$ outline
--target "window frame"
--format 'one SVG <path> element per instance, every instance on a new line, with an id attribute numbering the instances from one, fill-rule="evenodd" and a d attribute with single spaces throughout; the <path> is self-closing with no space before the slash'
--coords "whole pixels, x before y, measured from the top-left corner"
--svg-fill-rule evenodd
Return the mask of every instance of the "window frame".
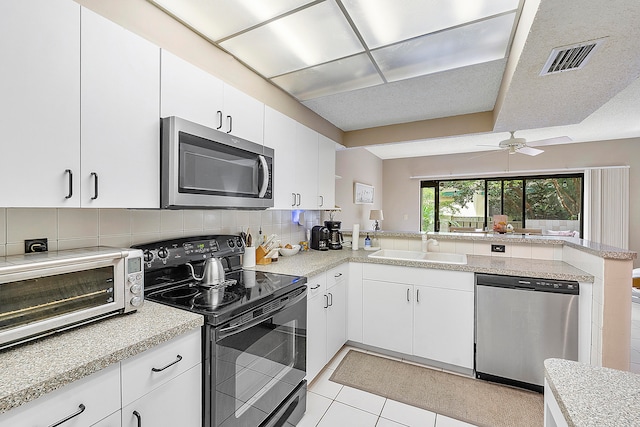
<path id="1" fill-rule="evenodd" d="M 488 214 L 489 206 L 488 187 L 490 181 L 496 181 L 500 182 L 501 188 L 501 212 L 504 212 L 504 195 L 505 181 L 509 181 L 522 180 L 523 193 L 521 209 L 522 219 L 522 228 L 526 228 L 527 180 L 551 179 L 562 178 L 580 178 L 580 205 L 579 226 L 580 237 L 584 236 L 584 205 L 585 201 L 584 194 L 584 173 L 555 173 L 557 174 L 534 175 L 500 176 L 479 178 L 470 177 L 451 179 L 450 178 L 440 179 L 420 180 L 420 204 L 419 227 L 420 231 L 423 232 L 422 227 L 422 188 L 435 187 L 434 232 L 440 232 L 440 214 L 439 193 L 440 183 L 444 182 L 467 181 L 484 181 L 484 190 L 485 194 L 484 205 L 484 229 L 486 230 L 488 226 Z"/>

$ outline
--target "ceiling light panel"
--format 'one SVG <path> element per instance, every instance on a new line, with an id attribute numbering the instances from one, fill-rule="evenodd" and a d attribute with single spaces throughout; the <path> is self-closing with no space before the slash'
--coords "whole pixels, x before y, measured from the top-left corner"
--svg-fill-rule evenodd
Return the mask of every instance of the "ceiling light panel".
<path id="1" fill-rule="evenodd" d="M 396 0 L 341 0 L 361 34 L 367 45 L 371 49 L 441 30 L 517 9 L 520 0 L 404 0 L 400 3 Z"/>
<path id="2" fill-rule="evenodd" d="M 216 41 L 288 12 L 311 2 L 313 0 L 272 0 L 266 1 L 242 0 L 150 0 L 154 3 L 211 40 Z"/>
<path id="3" fill-rule="evenodd" d="M 224 41 L 219 45 L 267 78 L 359 53 L 363 51 L 363 47 L 344 16 L 334 1 L 325 1 Z"/>
<path id="4" fill-rule="evenodd" d="M 334 61 L 273 78 L 273 82 L 300 100 L 307 100 L 342 92 L 360 89 L 384 83 L 382 79 L 366 54 L 360 54 L 355 56 Z"/>
<path id="5" fill-rule="evenodd" d="M 515 17 L 515 12 L 502 16 L 414 39 L 376 50 L 372 54 L 379 67 L 388 81 L 395 81 L 505 58 Z"/>

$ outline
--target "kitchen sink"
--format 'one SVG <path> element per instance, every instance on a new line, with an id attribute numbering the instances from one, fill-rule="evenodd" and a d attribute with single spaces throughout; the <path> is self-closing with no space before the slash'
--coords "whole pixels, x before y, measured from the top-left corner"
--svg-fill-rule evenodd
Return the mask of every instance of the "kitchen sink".
<path id="1" fill-rule="evenodd" d="M 440 263 L 459 264 L 467 264 L 467 258 L 465 254 L 461 254 L 437 252 L 427 252 L 403 250 L 383 249 L 367 255 L 372 258 L 387 259 Z"/>

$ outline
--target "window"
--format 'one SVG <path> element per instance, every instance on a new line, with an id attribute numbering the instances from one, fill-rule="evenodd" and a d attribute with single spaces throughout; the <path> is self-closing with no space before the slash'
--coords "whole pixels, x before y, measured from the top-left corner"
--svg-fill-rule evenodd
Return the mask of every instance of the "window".
<path id="1" fill-rule="evenodd" d="M 421 182 L 421 231 L 466 231 L 487 229 L 491 227 L 493 215 L 507 215 L 510 224 L 515 228 L 539 229 L 543 232 L 554 231 L 579 231 L 582 236 L 583 174 L 496 178 L 467 180 L 425 181 Z"/>

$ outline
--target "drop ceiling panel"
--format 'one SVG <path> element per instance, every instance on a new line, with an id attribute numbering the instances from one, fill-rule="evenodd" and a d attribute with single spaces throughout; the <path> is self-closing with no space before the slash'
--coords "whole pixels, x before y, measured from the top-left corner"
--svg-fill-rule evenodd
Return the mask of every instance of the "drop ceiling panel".
<path id="1" fill-rule="evenodd" d="M 504 58 L 507 51 L 515 13 L 511 13 L 494 18 L 417 38 L 387 47 L 372 51 L 373 56 L 388 81 L 395 81 L 500 59 Z"/>
<path id="2" fill-rule="evenodd" d="M 346 131 L 386 125 L 487 111 L 493 109 L 506 63 L 506 59 L 475 65 L 458 69 L 348 92 L 336 94 L 302 102 L 308 107 L 338 127 Z"/>
<path id="3" fill-rule="evenodd" d="M 151 0 L 156 4 L 181 20 L 211 40 L 215 41 L 239 32 L 258 24 L 295 9 L 311 2 L 313 0 L 272 0 L 266 1 L 240 0 Z"/>
<path id="4" fill-rule="evenodd" d="M 345 8 L 358 28 L 367 45 L 371 49 L 457 26 L 494 15 L 516 10 L 519 4 L 519 0 L 438 0 L 416 1 L 403 0 L 400 8 L 397 0 L 342 0 Z"/>
<path id="5" fill-rule="evenodd" d="M 351 57 L 309 68 L 274 78 L 273 82 L 300 100 L 305 100 L 363 88 L 378 85 L 384 82 L 366 54 L 360 54 Z"/>
<path id="6" fill-rule="evenodd" d="M 344 16 L 334 1 L 326 1 L 293 14 L 281 18 L 222 42 L 221 47 L 233 54 L 265 77 L 271 77 L 355 54 L 364 51 L 363 47 Z"/>

